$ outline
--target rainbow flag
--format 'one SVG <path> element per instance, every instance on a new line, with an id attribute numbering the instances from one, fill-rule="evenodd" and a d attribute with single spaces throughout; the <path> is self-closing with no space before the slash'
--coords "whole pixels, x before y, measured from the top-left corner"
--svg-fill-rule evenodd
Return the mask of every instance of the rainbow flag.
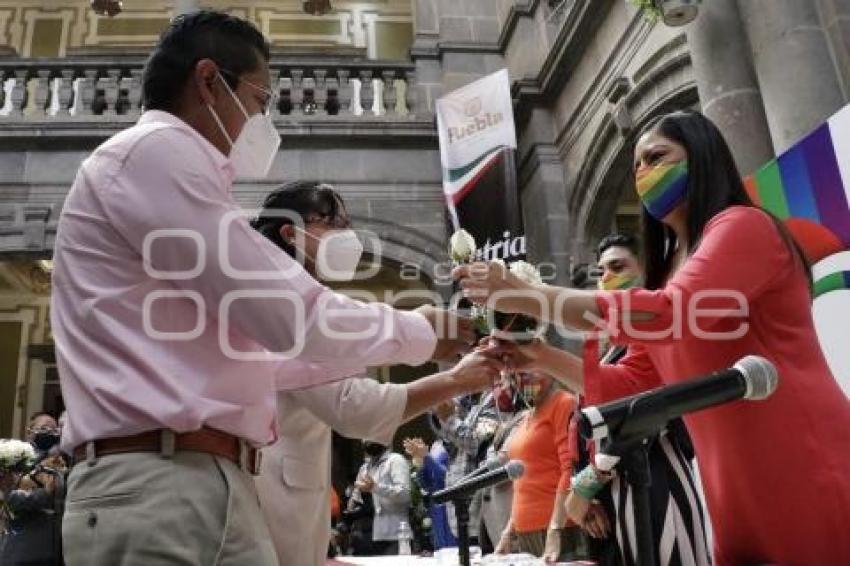
<path id="1" fill-rule="evenodd" d="M 813 264 L 833 254 L 850 249 L 850 161 L 850 104 L 802 140 L 744 180 L 748 193 L 755 202 L 785 222 L 788 228 Z M 824 291 L 850 287 L 850 281 L 842 275 L 815 287 Z"/>
<path id="2" fill-rule="evenodd" d="M 749 194 L 754 201 L 784 221 L 812 262 L 816 262 L 830 255 L 850 248 L 850 147 L 850 104 L 784 153 L 744 180 Z"/>

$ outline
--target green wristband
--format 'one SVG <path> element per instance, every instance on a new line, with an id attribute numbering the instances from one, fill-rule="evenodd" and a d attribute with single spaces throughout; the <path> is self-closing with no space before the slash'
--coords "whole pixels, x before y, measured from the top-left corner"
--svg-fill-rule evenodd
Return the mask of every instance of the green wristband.
<path id="1" fill-rule="evenodd" d="M 590 500 L 604 487 L 605 482 L 601 481 L 595 470 L 592 466 L 588 465 L 571 479 L 571 486 L 574 492 L 583 498 Z"/>

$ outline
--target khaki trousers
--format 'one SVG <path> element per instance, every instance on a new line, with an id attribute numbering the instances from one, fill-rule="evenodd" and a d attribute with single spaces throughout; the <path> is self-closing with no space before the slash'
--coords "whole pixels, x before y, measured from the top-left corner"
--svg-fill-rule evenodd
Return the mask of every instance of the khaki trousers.
<path id="1" fill-rule="evenodd" d="M 278 561 L 260 509 L 252 477 L 227 459 L 196 452 L 177 452 L 168 457 L 152 452 L 108 455 L 76 464 L 70 473 L 63 529 L 64 558 L 67 566 L 170 565 L 274 566 Z"/>

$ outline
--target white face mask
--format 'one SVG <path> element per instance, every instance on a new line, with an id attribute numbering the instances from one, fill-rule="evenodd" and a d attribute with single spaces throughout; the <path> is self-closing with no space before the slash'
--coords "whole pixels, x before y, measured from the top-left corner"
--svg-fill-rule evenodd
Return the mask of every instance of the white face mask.
<path id="1" fill-rule="evenodd" d="M 325 281 L 349 281 L 354 279 L 364 248 L 356 234 L 352 229 L 325 232 L 320 238 L 316 256 L 312 258 L 315 264 L 317 277 Z M 304 234 L 313 238 L 318 239 L 313 234 L 299 229 Z"/>
<path id="2" fill-rule="evenodd" d="M 244 106 L 224 79 L 219 72 L 219 77 L 246 118 L 243 128 L 235 141 L 231 139 L 214 109 L 207 105 L 219 128 L 231 146 L 229 158 L 234 167 L 235 173 L 238 178 L 265 178 L 281 143 L 281 139 L 272 121 L 270 115 L 259 113 L 249 116 Z"/>

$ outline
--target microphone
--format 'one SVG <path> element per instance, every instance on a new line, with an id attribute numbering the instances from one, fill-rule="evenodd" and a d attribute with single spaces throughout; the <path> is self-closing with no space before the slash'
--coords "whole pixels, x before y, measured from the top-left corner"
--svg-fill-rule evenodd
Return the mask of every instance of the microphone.
<path id="1" fill-rule="evenodd" d="M 501 466 L 507 463 L 507 459 L 494 454 L 489 458 L 475 470 L 460 479 L 459 483 L 478 477 L 484 473 L 496 470 Z"/>
<path id="2" fill-rule="evenodd" d="M 483 473 L 477 477 L 467 480 L 462 480 L 453 486 L 433 493 L 429 498 L 430 502 L 434 504 L 440 504 L 451 500 L 470 496 L 476 491 L 480 489 L 498 484 L 508 480 L 514 481 L 523 475 L 525 468 L 523 462 L 519 460 L 512 460 L 503 466 L 491 471 Z"/>
<path id="3" fill-rule="evenodd" d="M 612 435 L 620 439 L 640 439 L 656 433 L 671 420 L 680 416 L 734 400 L 743 399 L 756 401 L 766 399 L 774 392 L 778 384 L 778 374 L 773 364 L 763 357 L 751 355 L 741 359 L 731 368 L 715 372 L 710 375 L 655 389 L 598 406 L 583 408 L 579 424 L 579 430 L 583 437 L 599 441 Z"/>

